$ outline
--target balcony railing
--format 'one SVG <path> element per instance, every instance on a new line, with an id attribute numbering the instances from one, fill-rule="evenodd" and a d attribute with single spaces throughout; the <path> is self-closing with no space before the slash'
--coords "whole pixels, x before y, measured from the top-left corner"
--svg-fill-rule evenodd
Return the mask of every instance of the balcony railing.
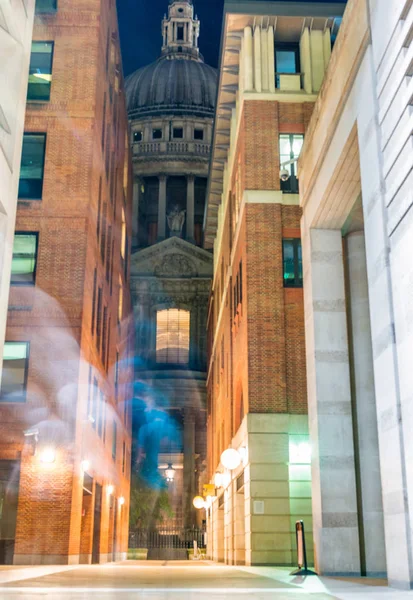
<path id="1" fill-rule="evenodd" d="M 139 142 L 133 144 L 133 152 L 134 156 L 139 156 L 163 154 L 170 155 L 179 154 L 200 155 L 206 158 L 209 158 L 211 148 L 210 144 L 192 141 L 191 142 L 179 141 L 162 141 L 158 142 L 154 141 L 152 142 Z"/>

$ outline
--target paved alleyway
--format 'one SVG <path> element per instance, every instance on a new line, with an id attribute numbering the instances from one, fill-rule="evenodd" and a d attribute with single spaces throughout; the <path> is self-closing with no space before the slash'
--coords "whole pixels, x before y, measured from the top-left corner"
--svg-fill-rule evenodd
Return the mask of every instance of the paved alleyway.
<path id="1" fill-rule="evenodd" d="M 199 563 L 186 563 L 139 562 L 129 561 L 124 563 L 99 566 L 5 568 L 0 568 L 0 599 L 5 600 L 45 600 L 69 599 L 84 600 L 88 599 L 119 600 L 139 599 L 144 600 L 227 600 L 243 597 L 253 600 L 306 600 L 334 600 L 394 600 L 413 599 L 413 592 L 398 592 L 387 588 L 384 581 L 352 580 L 311 577 L 305 579 L 289 576 L 289 569 L 234 567 L 228 567 L 207 562 Z"/>

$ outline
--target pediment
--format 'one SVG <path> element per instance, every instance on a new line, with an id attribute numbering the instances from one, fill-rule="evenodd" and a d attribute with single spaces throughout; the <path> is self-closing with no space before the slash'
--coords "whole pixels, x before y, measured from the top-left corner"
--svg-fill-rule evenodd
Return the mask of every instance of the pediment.
<path id="1" fill-rule="evenodd" d="M 177 237 L 173 237 L 134 253 L 131 259 L 131 277 L 138 277 L 179 278 L 212 277 L 213 271 L 213 259 L 212 254 L 187 242 Z"/>

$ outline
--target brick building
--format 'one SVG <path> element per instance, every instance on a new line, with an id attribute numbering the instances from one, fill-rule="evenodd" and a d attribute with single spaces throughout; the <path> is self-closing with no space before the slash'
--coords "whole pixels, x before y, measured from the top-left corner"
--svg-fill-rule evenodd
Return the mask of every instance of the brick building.
<path id="1" fill-rule="evenodd" d="M 209 351 L 208 390 L 208 459 L 209 479 L 216 484 L 217 496 L 207 510 L 209 555 L 228 564 L 292 564 L 295 559 L 295 520 L 303 518 L 310 534 L 307 539 L 309 560 L 313 559 L 312 532 L 311 474 L 307 409 L 305 338 L 300 230 L 300 212 L 296 163 L 330 56 L 344 8 L 344 3 L 319 3 L 237 2 L 229 0 L 225 3 L 219 86 L 205 221 L 205 248 L 214 248 L 214 280 L 208 320 Z M 222 454 L 228 447 L 236 451 L 230 471 Z"/>
<path id="2" fill-rule="evenodd" d="M 19 192 L 0 406 L 0 562 L 19 564 L 71 564 L 109 561 L 125 556 L 127 548 L 131 439 L 131 398 L 133 340 L 130 326 L 129 265 L 131 230 L 131 167 L 115 2 L 111 0 L 38 0 L 34 26 Z"/>

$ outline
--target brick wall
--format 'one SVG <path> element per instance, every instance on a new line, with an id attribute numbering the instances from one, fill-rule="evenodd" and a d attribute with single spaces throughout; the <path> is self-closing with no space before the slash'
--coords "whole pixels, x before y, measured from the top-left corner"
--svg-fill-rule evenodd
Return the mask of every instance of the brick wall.
<path id="1" fill-rule="evenodd" d="M 224 223 L 221 246 L 216 261 L 213 289 L 213 304 L 208 325 L 210 340 L 216 350 L 210 352 L 209 364 L 208 393 L 210 398 L 208 420 L 208 470 L 211 477 L 219 461 L 220 453 L 228 446 L 239 425 L 243 405 L 244 412 L 306 414 L 307 410 L 304 333 L 303 289 L 286 289 L 283 285 L 282 237 L 300 237 L 301 210 L 298 206 L 275 204 L 246 204 L 242 210 L 243 190 L 280 190 L 278 133 L 304 133 L 309 121 L 313 107 L 312 103 L 285 103 L 247 100 L 244 104 L 231 178 L 230 197 Z M 241 260 L 243 293 L 242 305 L 234 319 L 233 291 Z M 226 276 L 223 287 L 221 271 L 223 263 Z M 225 358 L 223 363 L 221 358 L 223 350 Z M 228 375 L 231 383 L 227 384 Z"/>
<path id="2" fill-rule="evenodd" d="M 93 508 L 84 500 L 81 462 L 86 459 L 90 462 L 89 475 L 103 487 L 101 532 L 99 552 L 102 561 L 110 559 L 114 550 L 114 511 L 106 486 L 113 485 L 115 498 L 125 497 L 125 505 L 117 505 L 117 552 L 127 551 L 131 442 L 131 419 L 133 332 L 129 291 L 129 263 L 131 232 L 132 172 L 126 135 L 127 121 L 122 75 L 115 72 L 120 60 L 115 3 L 110 0 L 59 0 L 57 13 L 35 18 L 34 40 L 54 41 L 53 76 L 50 101 L 46 103 L 28 103 L 25 131 L 47 133 L 44 180 L 42 200 L 19 202 L 16 230 L 39 232 L 36 287 L 11 287 L 7 340 L 30 341 L 30 352 L 26 402 L 20 405 L 0 404 L 0 433 L 5 433 L 0 442 L 0 458 L 21 459 L 21 468 L 15 551 L 18 562 L 68 562 L 82 554 L 89 561 L 92 548 Z M 107 316 L 104 353 L 96 338 L 96 300 L 92 299 L 95 268 Z M 100 435 L 89 419 L 93 378 L 103 395 L 106 426 Z M 39 463 L 39 453 L 46 440 L 57 448 L 56 460 L 51 466 Z M 40 431 L 37 453 L 22 432 L 34 426 Z M 125 260 L 121 256 L 123 209 L 125 217 L 128 243 Z M 112 457 L 113 421 L 117 423 L 116 458 Z M 118 323 L 120 285 L 123 289 L 122 320 Z M 118 355 L 120 363 L 117 393 L 115 387 L 116 359 Z M 123 469 L 123 442 L 126 446 L 126 465 Z M 106 95 L 106 112 L 102 113 Z M 102 207 L 107 206 L 105 218 Z"/>

